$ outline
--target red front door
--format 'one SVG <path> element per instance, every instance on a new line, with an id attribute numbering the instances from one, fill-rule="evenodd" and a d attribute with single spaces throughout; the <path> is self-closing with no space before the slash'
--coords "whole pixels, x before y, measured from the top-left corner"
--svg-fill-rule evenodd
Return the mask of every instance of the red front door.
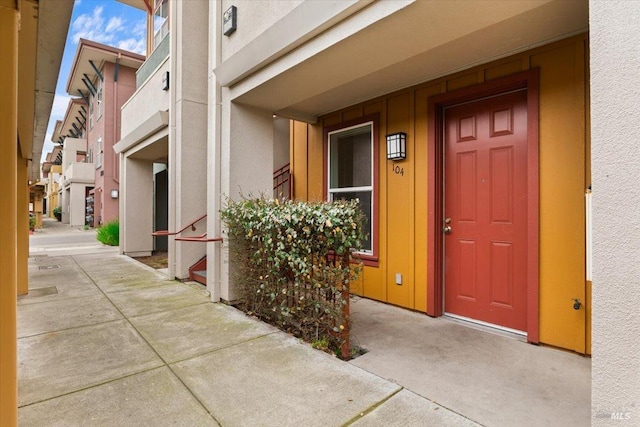
<path id="1" fill-rule="evenodd" d="M 521 90 L 514 92 L 446 108 L 444 112 L 445 123 L 444 206 L 443 233 L 444 231 L 445 312 L 521 331 L 527 331 L 526 305 L 527 278 L 527 91 Z"/>

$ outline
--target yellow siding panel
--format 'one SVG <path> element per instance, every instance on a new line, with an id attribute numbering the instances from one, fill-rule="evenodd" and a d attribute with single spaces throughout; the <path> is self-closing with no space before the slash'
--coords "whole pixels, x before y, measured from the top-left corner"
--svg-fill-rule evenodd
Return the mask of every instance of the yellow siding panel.
<path id="1" fill-rule="evenodd" d="M 518 58 L 517 59 L 506 62 L 501 63 L 494 66 L 487 67 L 484 72 L 485 80 L 489 80 L 507 76 L 525 70 L 522 63 L 523 63 L 522 59 Z"/>
<path id="2" fill-rule="evenodd" d="M 347 121 L 357 119 L 362 117 L 363 115 L 363 107 L 360 106 L 355 108 L 347 110 L 342 113 L 342 121 Z"/>
<path id="3" fill-rule="evenodd" d="M 309 125 L 308 134 L 308 154 L 309 158 L 308 175 L 308 200 L 318 201 L 325 200 L 324 189 L 324 156 L 323 131 L 321 125 Z"/>
<path id="4" fill-rule="evenodd" d="M 447 80 L 447 87 L 446 85 L 448 91 L 452 91 L 473 85 L 479 83 L 478 78 L 478 73 L 475 71 L 449 80 Z"/>
<path id="5" fill-rule="evenodd" d="M 540 171 L 540 342 L 581 352 L 590 351 L 589 319 L 590 309 L 585 281 L 584 190 L 589 181 L 587 87 L 586 36 L 582 35 L 495 62 L 342 110 L 325 117 L 317 125 L 309 126 L 307 146 L 308 163 L 307 176 L 300 179 L 296 172 L 295 180 L 306 179 L 309 199 L 324 199 L 324 156 L 323 127 L 375 113 L 380 117 L 379 142 L 378 210 L 379 262 L 377 267 L 365 266 L 361 280 L 353 285 L 354 291 L 370 298 L 426 312 L 427 302 L 427 281 L 428 231 L 427 227 L 428 145 L 428 98 L 447 90 L 451 91 L 535 67 L 540 67 L 539 145 Z M 402 130 L 408 134 L 407 160 L 395 163 L 386 161 L 385 134 Z M 573 298 L 578 298 L 586 304 L 581 310 L 573 310 Z M 403 285 L 395 285 L 395 273 L 402 273 Z M 404 175 L 393 172 L 396 165 L 404 170 Z M 294 162 L 302 161 L 302 157 L 296 154 Z"/>
<path id="6" fill-rule="evenodd" d="M 423 312 L 427 311 L 427 263 L 428 249 L 427 244 L 428 232 L 427 227 L 428 199 L 427 195 L 428 181 L 428 171 L 426 166 L 428 162 L 428 97 L 440 94 L 440 85 L 436 84 L 415 91 L 415 121 L 414 152 L 415 161 L 414 214 L 414 280 L 415 284 L 414 295 L 414 309 Z"/>
<path id="7" fill-rule="evenodd" d="M 413 263 L 413 241 L 412 228 L 413 216 L 411 202 L 413 194 L 411 193 L 416 159 L 413 147 L 414 136 L 411 130 L 410 125 L 413 119 L 413 111 L 412 98 L 408 92 L 388 99 L 387 104 L 387 133 L 403 132 L 407 133 L 407 160 L 396 162 L 385 160 L 380 166 L 380 173 L 387 176 L 387 202 L 386 206 L 387 218 L 387 232 L 386 239 L 388 268 L 386 278 L 387 290 L 387 302 L 404 307 L 413 308 L 414 290 Z M 402 285 L 396 284 L 396 274 L 402 275 Z M 381 141 L 381 150 L 386 151 L 385 141 Z"/>
<path id="8" fill-rule="evenodd" d="M 290 128 L 290 141 L 291 149 L 290 153 L 291 161 L 290 170 L 293 177 L 294 195 L 295 199 L 300 200 L 308 200 L 308 178 L 307 174 L 308 164 L 308 150 L 307 127 L 306 123 L 291 121 Z"/>
<path id="9" fill-rule="evenodd" d="M 584 180 L 585 173 L 584 68 L 576 64 L 584 64 L 579 42 L 535 54 L 531 58 L 531 67 L 540 67 L 540 124 L 539 128 L 540 154 L 540 277 L 540 340 L 545 343 L 581 352 L 585 352 L 585 309 L 573 310 L 573 297 L 585 302 L 585 251 Z"/>

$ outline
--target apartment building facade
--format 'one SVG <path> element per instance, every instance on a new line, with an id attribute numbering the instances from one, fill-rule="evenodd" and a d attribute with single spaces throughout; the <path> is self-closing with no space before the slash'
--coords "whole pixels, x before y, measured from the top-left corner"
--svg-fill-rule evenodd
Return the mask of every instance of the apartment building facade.
<path id="1" fill-rule="evenodd" d="M 358 198 L 369 219 L 370 238 L 363 256 L 366 266 L 362 281 L 354 286 L 356 293 L 434 316 L 447 315 L 521 334 L 529 341 L 593 354 L 593 403 L 596 408 L 631 405 L 640 384 L 622 375 L 639 367 L 631 355 L 637 348 L 629 334 L 629 301 L 640 302 L 638 289 L 619 285 L 637 282 L 638 270 L 627 252 L 638 254 L 638 245 L 624 245 L 638 225 L 633 165 L 640 155 L 628 136 L 637 132 L 625 124 L 637 116 L 638 102 L 625 90 L 633 80 L 633 50 L 639 36 L 632 29 L 640 7 L 628 2 L 568 1 L 495 2 L 395 1 L 188 2 L 120 0 L 148 12 L 150 34 L 167 41 L 166 54 L 138 84 L 137 92 L 122 110 L 130 118 L 116 149 L 123 160 L 121 179 L 124 189 L 122 252 L 141 253 L 153 250 L 153 225 L 141 230 L 133 212 L 154 211 L 153 187 L 135 184 L 153 173 L 155 160 L 166 158 L 168 174 L 168 232 L 175 233 L 203 212 L 207 214 L 206 236 L 189 240 L 169 235 L 170 272 L 184 279 L 189 265 L 207 252 L 207 286 L 214 300 L 234 301 L 236 295 L 228 274 L 236 262 L 212 239 L 223 235 L 218 213 L 227 198 L 271 193 L 275 150 L 274 116 L 291 120 L 289 137 L 293 198 L 308 200 Z M 400 156 L 388 148 L 398 139 L 405 143 Z M 613 387 L 613 378 L 620 378 L 624 386 Z"/>
<path id="2" fill-rule="evenodd" d="M 120 136 L 121 106 L 131 95 L 135 89 L 135 72 L 144 60 L 144 56 L 80 38 L 66 86 L 67 93 L 72 96 L 64 119 L 56 126 L 52 140 L 64 147 L 63 175 L 64 187 L 62 195 L 63 222 L 73 225 L 84 225 L 95 227 L 118 218 L 119 188 L 119 160 L 112 148 Z"/>

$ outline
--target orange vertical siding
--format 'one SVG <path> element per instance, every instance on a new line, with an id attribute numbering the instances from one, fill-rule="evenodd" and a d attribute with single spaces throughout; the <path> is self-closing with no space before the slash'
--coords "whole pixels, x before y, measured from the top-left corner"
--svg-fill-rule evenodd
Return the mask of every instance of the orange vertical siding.
<path id="1" fill-rule="evenodd" d="M 506 76 L 535 67 L 540 69 L 539 146 L 540 165 L 539 198 L 540 205 L 539 324 L 541 342 L 581 352 L 588 351 L 589 306 L 577 311 L 573 309 L 573 297 L 586 303 L 585 260 L 584 190 L 589 181 L 587 83 L 586 35 L 581 35 L 362 103 L 320 118 L 315 125 L 293 124 L 292 159 L 297 198 L 313 200 L 324 199 L 324 153 L 323 128 L 372 114 L 379 114 L 379 138 L 378 205 L 379 265 L 365 267 L 362 280 L 354 287 L 354 291 L 370 298 L 425 312 L 427 303 L 427 259 L 427 213 L 429 208 L 427 200 L 428 122 L 427 100 L 431 96 Z M 398 131 L 407 132 L 407 160 L 395 163 L 386 160 L 385 134 Z M 402 285 L 395 285 L 395 273 L 402 273 Z M 405 175 L 393 172 L 396 165 L 402 169 Z M 300 168 L 296 162 L 307 162 Z"/>

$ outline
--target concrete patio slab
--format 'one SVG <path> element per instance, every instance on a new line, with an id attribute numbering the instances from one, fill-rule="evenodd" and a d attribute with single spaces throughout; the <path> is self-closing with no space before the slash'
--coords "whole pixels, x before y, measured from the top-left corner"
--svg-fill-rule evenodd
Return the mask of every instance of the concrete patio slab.
<path id="1" fill-rule="evenodd" d="M 172 365 L 174 371 L 223 426 L 237 426 L 270 425 L 287 426 L 338 426 L 346 423 L 399 390 L 398 386 L 316 350 L 283 333 L 275 333 Z"/>
<path id="2" fill-rule="evenodd" d="M 277 332 L 276 328 L 250 318 L 234 308 L 221 304 L 205 303 L 202 304 L 139 317 L 134 317 L 130 319 L 135 328 L 142 334 L 147 341 L 167 363 L 172 363 L 269 334 Z"/>
<path id="3" fill-rule="evenodd" d="M 130 290 L 148 288 L 163 285 L 175 284 L 175 281 L 169 280 L 165 277 L 161 280 L 156 278 L 142 277 L 139 276 L 134 273 L 127 277 L 124 277 L 120 279 L 111 281 L 101 280 L 100 279 L 96 280 L 96 284 L 104 293 L 108 294 Z"/>
<path id="4" fill-rule="evenodd" d="M 494 333 L 475 329 L 444 318 L 434 318 L 369 300 L 354 298 L 351 305 L 353 325 L 352 338 L 370 351 L 350 362 L 382 377 L 390 379 L 416 393 L 484 425 L 491 426 L 517 425 L 522 426 L 542 426 L 589 425 L 591 413 L 590 404 L 590 359 L 576 354 L 542 346 L 536 346 Z"/>
<path id="5" fill-rule="evenodd" d="M 19 424 L 26 426 L 47 426 L 54 427 L 87 426 L 98 427 L 127 426 L 150 427 L 174 425 L 179 426 L 218 426 L 215 421 L 166 366 L 130 376 L 91 388 L 21 408 L 19 412 Z"/>
<path id="6" fill-rule="evenodd" d="M 19 382 L 19 406 L 25 405 L 48 399 L 142 371 L 161 366 L 162 362 L 156 354 L 125 320 L 121 320 L 18 339 Z"/>
<path id="7" fill-rule="evenodd" d="M 403 427 L 444 426 L 479 427 L 480 425 L 460 415 L 450 411 L 419 396 L 407 390 L 402 390 L 381 405 L 352 424 L 355 427 L 376 427 L 381 426 L 390 427 L 394 426 Z"/>
<path id="8" fill-rule="evenodd" d="M 17 300 L 17 305 L 23 305 L 48 301 L 82 297 L 103 295 L 100 291 L 94 284 L 89 277 L 76 267 L 72 266 L 63 266 L 55 271 L 56 278 L 55 282 L 51 280 L 51 270 L 48 275 L 43 274 L 38 276 L 34 276 L 30 274 L 29 287 L 30 291 L 41 288 L 48 288 L 55 285 L 55 293 L 51 293 L 43 295 L 37 292 L 30 294 L 19 296 Z"/>
<path id="9" fill-rule="evenodd" d="M 161 284 L 150 287 L 146 287 L 118 292 L 110 293 L 109 297 L 114 304 L 128 317 L 136 316 L 205 303 L 211 301 L 205 290 L 196 290 L 185 284 L 173 281 L 166 281 Z"/>
<path id="10" fill-rule="evenodd" d="M 123 317 L 105 296 L 101 295 L 87 297 L 51 300 L 37 304 L 27 304 L 18 313 L 18 334 L 19 338 L 55 331 L 101 323 L 121 319 Z M 64 316 L 59 315 L 64 312 Z"/>

